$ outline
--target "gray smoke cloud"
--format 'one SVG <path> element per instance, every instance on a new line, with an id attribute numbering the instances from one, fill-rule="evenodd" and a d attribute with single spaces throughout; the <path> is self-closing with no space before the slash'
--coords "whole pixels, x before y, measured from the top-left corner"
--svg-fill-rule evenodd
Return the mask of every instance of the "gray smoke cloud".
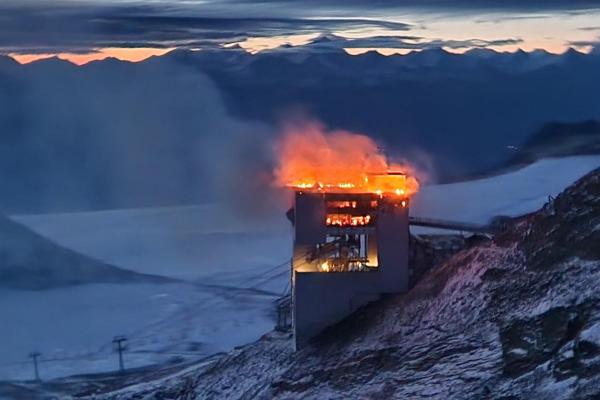
<path id="1" fill-rule="evenodd" d="M 117 208 L 187 204 L 218 200 L 249 206 L 268 205 L 271 197 L 268 173 L 270 169 L 269 139 L 275 131 L 266 124 L 233 118 L 225 106 L 219 90 L 210 79 L 195 69 L 167 60 L 157 60 L 139 64 L 115 62 L 94 63 L 82 68 L 57 60 L 52 60 L 25 66 L 0 64 L 0 129 L 3 134 L 0 143 L 0 177 L 3 183 L 0 193 L 0 203 L 3 211 L 12 213 L 29 212 L 69 211 L 79 209 Z"/>

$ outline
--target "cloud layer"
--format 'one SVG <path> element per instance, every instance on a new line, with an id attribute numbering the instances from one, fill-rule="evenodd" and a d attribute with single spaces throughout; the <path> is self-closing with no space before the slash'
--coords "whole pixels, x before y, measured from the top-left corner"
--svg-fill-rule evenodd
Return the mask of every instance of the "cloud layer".
<path id="1" fill-rule="evenodd" d="M 371 43 L 362 43 L 361 47 L 381 47 L 382 35 L 400 38 L 404 32 L 426 29 L 441 18 L 464 18 L 470 25 L 471 14 L 492 13 L 491 17 L 479 18 L 479 22 L 491 20 L 497 22 L 507 18 L 547 18 L 555 13 L 580 13 L 590 9 L 600 10 L 600 0 L 536 0 L 520 1 L 480 0 L 476 1 L 458 0 L 405 0 L 401 1 L 381 0 L 370 1 L 312 0 L 264 0 L 259 2 L 254 0 L 209 1 L 196 3 L 187 1 L 153 2 L 140 0 L 131 2 L 106 1 L 90 2 L 68 2 L 57 0 L 42 2 L 30 0 L 6 0 L 0 4 L 0 53 L 54 53 L 58 52 L 85 53 L 102 47 L 203 48 L 238 42 L 254 37 L 271 38 L 290 35 L 339 33 L 344 31 L 363 32 L 362 39 Z M 460 35 L 441 32 L 429 39 L 450 40 L 464 40 Z M 472 40 L 515 40 L 515 36 L 490 38 L 471 32 Z M 588 40 L 590 38 L 572 37 L 564 41 Z M 548 15 L 529 15 L 532 13 L 551 13 Z M 412 48 L 408 43 L 400 43 L 406 48 Z M 463 30 L 473 28 L 467 24 Z M 452 43 L 439 43 L 451 47 Z"/>
<path id="2" fill-rule="evenodd" d="M 87 52 L 94 48 L 111 47 L 183 47 L 188 48 L 212 46 L 240 41 L 248 37 L 270 37 L 355 29 L 380 29 L 394 31 L 406 31 L 410 26 L 403 23 L 356 18 L 340 19 L 324 18 L 316 19 L 281 17 L 251 17 L 203 16 L 196 13 L 185 14 L 179 9 L 174 15 L 169 8 L 154 6 L 65 6 L 41 6 L 29 5 L 21 6 L 6 4 L 0 6 L 0 48 L 7 52 L 22 52 L 39 53 L 61 51 L 76 52 Z"/>
<path id="3" fill-rule="evenodd" d="M 513 38 L 494 40 L 471 39 L 459 40 L 429 39 L 418 36 L 377 36 L 366 38 L 351 39 L 331 34 L 327 34 L 317 38 L 307 45 L 308 48 L 326 50 L 357 49 L 373 48 L 388 49 L 402 49 L 417 50 L 434 49 L 443 47 L 451 49 L 478 48 L 483 48 L 494 46 L 517 45 L 523 41 L 519 38 Z"/>

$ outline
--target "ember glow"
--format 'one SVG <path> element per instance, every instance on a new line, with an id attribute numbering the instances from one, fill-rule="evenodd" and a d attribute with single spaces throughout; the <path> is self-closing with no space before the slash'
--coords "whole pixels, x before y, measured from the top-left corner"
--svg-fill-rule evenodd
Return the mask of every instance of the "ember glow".
<path id="1" fill-rule="evenodd" d="M 363 215 L 355 216 L 351 214 L 329 214 L 326 219 L 326 226 L 364 226 L 368 225 L 371 221 L 371 215 Z"/>
<path id="2" fill-rule="evenodd" d="M 333 192 L 374 193 L 381 195 L 394 195 L 407 198 L 419 190 L 419 184 L 414 175 L 414 169 L 407 165 L 391 163 L 372 139 L 364 135 L 339 130 L 326 133 L 320 124 L 306 124 L 289 128 L 276 146 L 278 162 L 275 172 L 276 185 L 299 190 Z"/>

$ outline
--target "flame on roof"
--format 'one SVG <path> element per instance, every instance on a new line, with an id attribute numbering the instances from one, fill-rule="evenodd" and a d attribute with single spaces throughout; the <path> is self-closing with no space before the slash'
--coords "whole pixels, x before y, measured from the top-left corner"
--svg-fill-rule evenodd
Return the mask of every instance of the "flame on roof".
<path id="1" fill-rule="evenodd" d="M 277 165 L 274 172 L 276 185 L 306 191 L 372 193 L 409 197 L 419 190 L 419 183 L 412 173 L 415 170 L 408 165 L 391 163 L 373 140 L 367 136 L 339 130 L 326 133 L 319 124 L 313 123 L 290 127 L 276 145 Z"/>

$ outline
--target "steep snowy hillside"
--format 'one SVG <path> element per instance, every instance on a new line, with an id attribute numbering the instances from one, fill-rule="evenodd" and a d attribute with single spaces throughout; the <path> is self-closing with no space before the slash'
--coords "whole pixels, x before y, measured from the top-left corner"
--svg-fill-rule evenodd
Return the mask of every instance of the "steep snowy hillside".
<path id="1" fill-rule="evenodd" d="M 199 280 L 232 284 L 231 275 L 258 274 L 290 258 L 291 251 L 290 226 L 282 211 L 274 218 L 248 221 L 235 215 L 229 207 L 217 204 L 194 206 L 114 210 L 91 212 L 13 216 L 15 220 L 67 247 L 107 262 L 138 272 L 155 274 L 189 280 Z"/>
<path id="2" fill-rule="evenodd" d="M 406 295 L 395 296 L 369 306 L 323 334 L 309 347 L 294 354 L 288 334 L 268 334 L 257 342 L 236 350 L 217 360 L 188 370 L 173 377 L 138 385 L 94 399 L 225 398 L 238 399 L 261 398 L 357 398 L 374 399 L 403 398 L 573 399 L 590 399 L 600 397 L 600 190 L 600 170 L 594 170 L 537 212 L 514 220 L 507 230 L 492 242 L 464 250 L 427 275 Z"/>
<path id="3" fill-rule="evenodd" d="M 123 283 L 140 282 L 153 283 L 170 282 L 165 278 L 132 272 L 95 260 L 54 243 L 29 229 L 0 215 L 0 288 L 25 289 L 44 289 L 90 283 Z"/>
<path id="4" fill-rule="evenodd" d="M 188 283 L 157 284 L 137 283 L 133 284 L 92 284 L 37 291 L 13 290 L 0 289 L 0 323 L 4 329 L 0 330 L 0 381 L 9 380 L 25 381 L 32 378 L 32 366 L 28 354 L 32 351 L 40 351 L 40 376 L 45 380 L 75 375 L 113 372 L 119 367 L 111 342 L 115 335 L 127 336 L 128 350 L 125 355 L 125 364 L 128 369 L 157 365 L 180 365 L 254 341 L 274 326 L 273 302 L 278 296 L 258 291 L 199 286 Z M 0 399 L 4 399 L 2 389 L 0 383 Z"/>
<path id="5" fill-rule="evenodd" d="M 14 220 L 31 219 L 37 233 L 8 219 L 0 220 L 0 325 L 10 327 L 0 332 L 0 380 L 22 380 L 31 378 L 31 364 L 26 355 L 35 350 L 42 352 L 40 369 L 43 380 L 73 375 L 115 371 L 117 366 L 111 343 L 113 336 L 124 335 L 128 337 L 127 368 L 195 360 L 256 340 L 275 325 L 274 304 L 288 284 L 289 267 L 286 263 L 290 253 L 287 224 L 284 233 L 257 225 L 251 227 L 217 208 L 200 206 L 170 209 L 126 210 L 33 216 Z M 101 261 L 76 254 L 73 249 Z M 125 267 L 130 271 L 108 266 L 109 264 Z M 61 245 L 49 242 L 45 237 L 50 237 Z M 67 286 L 75 283 L 87 283 L 83 286 Z"/>
<path id="6" fill-rule="evenodd" d="M 487 224 L 494 216 L 516 216 L 537 210 L 547 201 L 549 196 L 555 196 L 578 179 L 593 169 L 600 167 L 600 155 L 542 159 L 525 167 L 500 175 L 474 180 L 449 184 L 441 184 L 424 186 L 411 202 L 411 215 L 415 216 L 463 221 L 481 224 Z"/>

